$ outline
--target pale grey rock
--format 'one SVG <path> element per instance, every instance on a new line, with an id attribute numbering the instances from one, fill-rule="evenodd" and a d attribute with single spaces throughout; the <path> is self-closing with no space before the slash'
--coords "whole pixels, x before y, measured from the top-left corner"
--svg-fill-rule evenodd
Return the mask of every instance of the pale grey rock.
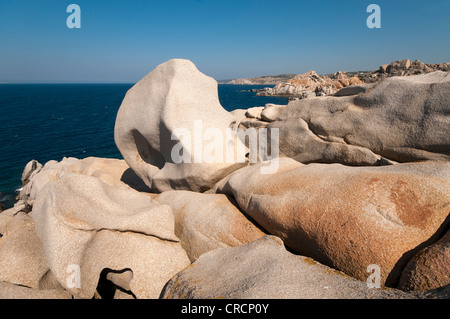
<path id="1" fill-rule="evenodd" d="M 281 113 L 284 109 L 285 109 L 286 105 L 279 105 L 269 104 L 265 106 L 260 115 L 260 118 L 265 121 L 269 122 L 273 122 Z"/>
<path id="2" fill-rule="evenodd" d="M 130 169 L 128 165 L 124 160 L 109 158 L 88 157 L 83 159 L 79 159 L 71 157 L 65 158 L 60 161 L 51 160 L 43 166 L 39 163 L 29 162 L 24 170 L 23 176 L 27 176 L 25 185 L 19 193 L 19 197 L 24 205 L 32 206 L 39 193 L 47 183 L 59 180 L 63 176 L 68 173 L 74 173 L 98 178 L 109 185 L 116 185 L 120 187 L 126 187 L 144 191 L 149 189 Z M 30 170 L 28 166 L 36 165 L 38 169 Z"/>
<path id="3" fill-rule="evenodd" d="M 291 102 L 277 119 L 266 128 L 278 128 L 280 135 L 280 155 L 290 157 L 305 163 L 317 162 L 328 163 L 340 163 L 348 165 L 380 165 L 383 158 L 398 162 L 406 162 L 428 160 L 449 160 L 450 140 L 450 100 L 448 92 L 450 91 L 450 73 L 439 71 L 422 75 L 387 78 L 376 84 L 367 92 L 356 95 L 341 97 L 327 97 L 312 99 L 304 99 Z M 339 138 L 345 143 L 324 141 L 320 136 Z"/>
<path id="4" fill-rule="evenodd" d="M 107 273 L 106 278 L 106 279 L 110 281 L 119 287 L 127 291 L 131 291 L 130 285 L 131 281 L 133 278 L 133 272 L 130 270 L 126 270 L 119 272 L 115 272 L 111 271 Z"/>
<path id="5" fill-rule="evenodd" d="M 309 258 L 293 254 L 287 251 L 283 244 L 282 240 L 274 236 L 266 236 L 251 243 L 239 247 L 218 249 L 204 254 L 189 267 L 179 273 L 167 283 L 162 293 L 162 298 L 173 299 L 183 298 L 208 299 L 224 298 L 229 299 L 404 299 L 417 298 L 412 294 L 408 294 L 399 290 L 384 288 L 369 288 L 366 282 L 356 280 L 340 272 L 320 264 Z"/>
<path id="6" fill-rule="evenodd" d="M 228 163 L 223 159 L 218 159 L 211 163 L 200 154 L 195 152 L 194 142 L 199 143 L 203 142 L 203 134 L 209 129 L 217 130 L 226 137 L 226 130 L 233 127 L 236 119 L 220 105 L 216 81 L 200 72 L 190 60 L 174 59 L 161 64 L 141 80 L 128 91 L 119 109 L 115 125 L 115 141 L 118 148 L 129 165 L 144 182 L 153 190 L 159 192 L 176 189 L 198 191 L 205 191 L 209 189 L 219 180 L 238 168 L 247 164 L 234 162 Z M 172 157 L 174 149 L 183 149 L 183 156 L 187 152 L 187 160 Z M 228 142 L 231 149 L 243 146 L 239 139 L 235 138 Z"/>
<path id="7" fill-rule="evenodd" d="M 26 286 L 35 289 L 39 289 L 41 280 L 49 270 L 48 266 L 41 243 L 35 229 L 33 219 L 29 215 L 20 212 L 15 215 L 9 215 L 9 218 L 1 218 L 2 230 L 2 236 L 0 239 L 0 282 L 8 282 L 13 284 Z M 0 216 L 2 217 L 9 212 L 5 211 Z"/>
<path id="8" fill-rule="evenodd" d="M 169 206 L 159 204 L 146 195 L 135 190 L 117 185 L 109 185 L 96 177 L 71 173 L 67 173 L 55 182 L 50 182 L 40 191 L 33 207 L 32 215 L 38 237 L 42 243 L 45 256 L 51 271 L 61 286 L 77 298 L 92 298 L 101 272 L 104 268 L 119 271 L 130 269 L 133 273 L 133 278 L 129 285 L 132 292 L 139 298 L 157 298 L 164 284 L 176 273 L 191 263 L 174 232 L 174 217 Z M 78 284 L 74 277 L 78 270 L 80 275 Z"/>
<path id="9" fill-rule="evenodd" d="M 376 154 L 367 148 L 349 144 L 345 141 L 345 137 L 321 131 L 316 131 L 312 125 L 301 118 L 297 118 L 293 115 L 289 116 L 285 114 L 289 112 L 290 103 L 280 118 L 266 126 L 270 134 L 272 129 L 279 129 L 279 144 L 278 144 L 280 156 L 290 157 L 304 163 L 311 163 L 315 162 L 322 163 L 340 163 L 348 165 L 360 166 L 367 165 L 379 165 L 382 159 L 380 155 Z M 320 99 L 307 99 L 311 101 Z"/>
<path id="10" fill-rule="evenodd" d="M 41 164 L 35 160 L 30 160 L 32 161 L 28 162 L 23 171 L 21 179 L 22 185 L 26 185 L 28 182 L 31 175 L 42 168 L 42 164 Z"/>
<path id="11" fill-rule="evenodd" d="M 261 128 L 266 128 L 269 123 L 270 122 L 260 120 L 253 118 L 249 118 L 245 120 L 244 119 L 241 123 L 240 121 L 240 127 L 244 130 L 251 128 L 256 128 L 254 129 Z"/>
<path id="12" fill-rule="evenodd" d="M 245 112 L 246 117 L 250 118 L 254 118 L 259 119 L 261 113 L 264 108 L 263 106 L 258 106 L 260 107 L 252 107 L 248 109 L 247 108 L 246 114 Z"/>
<path id="13" fill-rule="evenodd" d="M 186 251 L 191 261 L 195 261 L 199 256 L 208 251 L 220 248 L 240 246 L 255 240 L 265 235 L 265 233 L 255 226 L 230 200 L 226 195 L 220 194 L 204 194 L 186 191 L 167 191 L 154 198 L 157 202 L 168 205 L 172 208 L 175 218 L 175 234 L 181 241 L 182 246 Z"/>
<path id="14" fill-rule="evenodd" d="M 230 111 L 230 114 L 234 117 L 234 121 L 230 124 L 234 128 L 239 126 L 239 123 L 247 118 L 246 114 L 247 110 L 243 109 L 236 109 L 232 111 Z"/>
<path id="15" fill-rule="evenodd" d="M 57 280 L 55 276 L 53 274 L 50 269 L 44 274 L 44 275 L 39 282 L 38 290 L 51 290 L 55 289 L 64 290 Z"/>
<path id="16" fill-rule="evenodd" d="M 20 200 L 20 201 L 16 202 L 14 206 L 13 207 L 3 211 L 0 214 L 0 235 L 5 236 L 11 226 L 14 227 L 17 225 L 16 221 L 21 219 L 21 217 L 26 216 L 29 212 L 29 208 L 24 202 Z M 16 219 L 15 216 L 19 216 Z"/>
<path id="17" fill-rule="evenodd" d="M 27 176 L 27 183 L 23 187 L 18 196 L 18 198 L 22 200 L 26 203 L 32 206 L 33 203 L 41 189 L 50 181 L 55 181 L 59 178 L 59 174 L 64 172 L 67 167 L 78 162 L 78 159 L 70 157 L 68 158 L 64 157 L 60 162 L 53 160 L 48 161 L 45 165 L 36 170 L 32 171 L 29 175 L 27 172 L 28 170 L 26 166 L 22 175 Z"/>
<path id="18" fill-rule="evenodd" d="M 349 96 L 367 92 L 372 86 L 373 88 L 373 84 L 362 84 L 360 85 L 356 85 L 345 87 L 341 89 L 334 94 L 334 96 Z"/>

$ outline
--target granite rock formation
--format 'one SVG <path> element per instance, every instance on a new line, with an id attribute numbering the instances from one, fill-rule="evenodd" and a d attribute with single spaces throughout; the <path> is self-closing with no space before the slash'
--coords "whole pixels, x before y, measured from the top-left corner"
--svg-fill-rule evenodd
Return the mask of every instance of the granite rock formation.
<path id="1" fill-rule="evenodd" d="M 174 59 L 159 66 L 128 91 L 118 113 L 115 128 L 115 140 L 124 159 L 84 158 L 66 158 L 41 164 L 33 159 L 25 167 L 21 179 L 23 187 L 14 206 L 0 213 L 0 298 L 335 298 L 406 299 L 450 297 L 448 258 L 450 199 L 450 73 L 445 71 L 446 64 L 430 66 L 404 60 L 382 68 L 372 76 L 373 82 L 341 73 L 325 79 L 313 73 L 295 79 L 297 85 L 313 90 L 314 97 L 290 102 L 287 106 L 270 104 L 246 110 L 225 111 L 219 103 L 216 81 L 200 72 L 191 61 Z M 200 136 L 200 144 L 215 136 L 204 132 L 228 136 L 228 149 L 246 151 L 244 161 L 206 162 L 176 162 L 173 151 L 184 158 L 195 156 L 197 146 L 189 137 Z M 262 143 L 263 132 L 269 138 L 258 154 L 258 161 L 251 162 L 251 135 Z M 268 172 L 261 168 L 271 165 L 276 169 Z"/>

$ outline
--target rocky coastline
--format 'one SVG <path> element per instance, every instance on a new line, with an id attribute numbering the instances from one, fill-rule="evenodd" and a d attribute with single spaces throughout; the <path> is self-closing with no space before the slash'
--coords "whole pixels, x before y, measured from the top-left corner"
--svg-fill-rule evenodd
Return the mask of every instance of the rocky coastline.
<path id="1" fill-rule="evenodd" d="M 227 81 L 222 84 L 243 85 L 274 85 L 285 82 L 291 79 L 297 75 L 293 74 L 282 74 L 280 75 L 272 75 L 249 78 L 232 79 L 234 80 Z"/>
<path id="2" fill-rule="evenodd" d="M 15 206 L 0 213 L 0 299 L 88 299 L 95 298 L 136 299 L 220 298 L 253 299 L 450 299 L 450 110 L 450 73 L 447 64 L 431 66 L 408 60 L 392 63 L 364 76 L 350 76 L 342 72 L 324 79 L 313 72 L 294 77 L 276 86 L 279 91 L 286 83 L 303 89 L 291 92 L 303 96 L 285 105 L 268 104 L 264 106 L 227 112 L 219 103 L 216 80 L 200 72 L 190 60 L 172 59 L 158 66 L 128 91 L 119 109 L 114 129 L 115 142 L 124 159 L 88 158 L 70 158 L 42 163 L 30 159 L 22 174 L 22 187 Z M 238 156 L 221 160 L 219 144 L 235 155 L 244 148 L 244 160 L 240 161 Z M 204 143 L 225 135 L 226 143 L 199 145 L 195 140 L 199 135 Z M 256 162 L 252 160 L 252 137 L 256 137 L 259 147 Z M 213 155 L 214 161 L 201 159 L 196 154 Z"/>
<path id="3" fill-rule="evenodd" d="M 418 60 L 412 61 L 408 59 L 399 61 L 394 61 L 389 64 L 381 65 L 378 70 L 365 72 L 361 71 L 355 72 L 345 72 L 339 71 L 333 74 L 327 75 L 319 75 L 314 71 L 309 71 L 303 74 L 293 75 L 289 78 L 283 81 L 279 79 L 274 80 L 270 83 L 262 83 L 259 78 L 239 79 L 228 82 L 228 84 L 270 84 L 276 86 L 252 90 L 261 96 L 281 96 L 288 97 L 292 100 L 311 97 L 333 95 L 337 93 L 341 96 L 345 94 L 353 94 L 353 91 L 363 92 L 369 88 L 375 83 L 392 76 L 407 76 L 424 74 L 437 71 L 450 71 L 450 63 L 430 64 L 426 64 Z M 341 89 L 352 86 L 351 91 Z M 270 75 L 260 79 L 271 79 Z"/>

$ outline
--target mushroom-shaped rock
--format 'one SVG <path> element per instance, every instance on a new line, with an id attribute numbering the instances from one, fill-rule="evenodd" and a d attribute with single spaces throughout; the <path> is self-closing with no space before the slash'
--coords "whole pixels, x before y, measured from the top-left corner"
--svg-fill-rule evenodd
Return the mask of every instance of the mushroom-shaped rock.
<path id="1" fill-rule="evenodd" d="M 115 126 L 115 141 L 117 146 L 127 163 L 145 183 L 155 191 L 179 190 L 204 191 L 212 188 L 215 183 L 233 171 L 245 165 L 245 157 L 244 163 L 224 158 L 239 147 L 246 149 L 235 133 L 236 119 L 220 105 L 216 80 L 200 72 L 190 60 L 172 59 L 158 66 L 128 91 L 118 111 Z M 210 146 L 214 143 L 219 149 Z"/>

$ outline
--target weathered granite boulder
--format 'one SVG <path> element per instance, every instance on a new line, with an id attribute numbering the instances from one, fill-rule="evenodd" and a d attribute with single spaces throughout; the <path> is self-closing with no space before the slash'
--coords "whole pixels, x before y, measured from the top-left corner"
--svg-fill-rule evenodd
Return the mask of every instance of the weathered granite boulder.
<path id="1" fill-rule="evenodd" d="M 209 189 L 219 180 L 246 163 L 234 161 L 229 162 L 222 158 L 216 158 L 210 163 L 204 156 L 201 148 L 208 138 L 204 136 L 208 130 L 217 132 L 225 138 L 227 129 L 231 129 L 230 135 L 235 137 L 222 142 L 232 150 L 241 147 L 245 149 L 240 140 L 233 135 L 233 129 L 236 122 L 235 117 L 221 107 L 218 96 L 217 83 L 214 79 L 203 74 L 189 60 L 173 59 L 158 66 L 128 91 L 118 112 L 115 127 L 115 142 L 127 163 L 145 183 L 155 191 L 180 190 L 205 191 Z"/>
<path id="2" fill-rule="evenodd" d="M 40 191 L 34 204 L 32 214 L 37 234 L 42 244 L 43 250 L 50 269 L 59 284 L 77 298 L 93 298 L 101 272 L 105 269 L 117 271 L 129 270 L 133 271 L 133 278 L 129 284 L 132 293 L 138 298 L 157 298 L 164 284 L 176 273 L 191 263 L 174 232 L 174 217 L 169 206 L 160 204 L 152 200 L 151 197 L 127 187 L 112 186 L 95 177 L 71 173 L 67 173 L 55 182 L 50 182 Z"/>
<path id="3" fill-rule="evenodd" d="M 157 202 L 168 205 L 172 208 L 175 218 L 175 234 L 181 241 L 181 245 L 186 251 L 191 261 L 195 261 L 200 255 L 214 249 L 239 246 L 255 240 L 265 235 L 265 233 L 255 226 L 230 200 L 226 195 L 220 194 L 204 194 L 186 191 L 167 191 L 154 198 Z"/>
<path id="4" fill-rule="evenodd" d="M 438 71 L 424 75 L 388 78 L 378 83 L 365 93 L 350 96 L 338 97 L 333 96 L 320 98 L 299 100 L 291 102 L 275 121 L 269 124 L 267 128 L 278 128 L 280 136 L 280 155 L 293 158 L 304 163 L 318 162 L 325 163 L 342 163 L 348 165 L 380 165 L 391 161 L 404 162 L 427 160 L 450 160 L 450 94 L 450 73 Z"/>
<path id="5" fill-rule="evenodd" d="M 148 191 L 149 189 L 133 172 L 125 161 L 119 159 L 91 157 L 80 159 L 71 157 L 63 158 L 60 162 L 52 160 L 42 165 L 34 160 L 30 161 L 26 166 L 23 172 L 22 179 L 23 187 L 19 194 L 19 199 L 23 204 L 31 206 L 39 193 L 46 184 L 59 179 L 67 173 L 75 173 L 95 177 L 112 186 L 117 185 L 121 187 L 130 187 L 142 191 Z"/>
<path id="6" fill-rule="evenodd" d="M 217 192 L 234 196 L 240 208 L 268 232 L 283 239 L 287 246 L 303 255 L 311 257 L 324 264 L 337 269 L 357 279 L 364 280 L 367 276 L 366 268 L 370 265 L 379 265 L 381 273 L 381 283 L 390 286 L 395 286 L 406 263 L 422 248 L 435 242 L 449 224 L 450 178 L 450 162 L 428 162 L 375 167 L 351 167 L 338 164 L 311 164 L 305 165 L 288 158 L 280 158 L 278 171 L 274 174 L 260 174 L 260 164 L 238 170 L 219 183 L 216 188 Z"/>
<path id="7" fill-rule="evenodd" d="M 399 288 L 403 290 L 426 291 L 450 285 L 450 231 L 447 232 L 438 242 L 423 249 L 416 254 L 410 261 L 405 268 L 400 279 Z"/>
<path id="8" fill-rule="evenodd" d="M 260 118 L 261 112 L 262 112 L 264 108 L 263 106 L 260 106 L 256 107 L 252 107 L 247 109 L 245 115 L 249 118 Z"/>
<path id="9" fill-rule="evenodd" d="M 356 85 L 345 87 L 341 89 L 334 94 L 334 96 L 348 96 L 355 95 L 367 92 L 372 86 L 373 88 L 373 84 L 363 84 L 359 85 Z"/>
<path id="10" fill-rule="evenodd" d="M 402 299 L 415 298 L 414 294 L 408 294 L 399 290 L 369 288 L 366 282 L 356 280 L 342 273 L 318 263 L 309 258 L 288 252 L 279 238 L 274 236 L 266 236 L 251 243 L 239 247 L 218 249 L 204 254 L 189 267 L 175 275 L 167 284 L 162 293 L 162 298 L 173 299 L 183 298 L 208 299 L 226 298 L 231 299 L 373 299 Z"/>
<path id="11" fill-rule="evenodd" d="M 260 118 L 265 121 L 269 122 L 273 122 L 282 112 L 285 109 L 286 105 L 267 104 L 262 111 L 260 115 Z"/>
<path id="12" fill-rule="evenodd" d="M 63 299 L 73 299 L 69 292 L 62 289 L 36 289 L 20 285 L 13 284 L 8 282 L 0 282 L 0 299 Z"/>
<path id="13" fill-rule="evenodd" d="M 31 161 L 27 163 L 23 171 L 21 179 L 22 185 L 25 186 L 29 181 L 31 175 L 36 171 L 38 171 L 42 169 L 42 164 L 41 164 L 35 160 L 31 160 Z"/>
<path id="14" fill-rule="evenodd" d="M 239 125 L 237 124 L 243 120 L 247 119 L 247 110 L 245 109 L 236 109 L 229 112 L 234 118 L 236 124 L 234 125 L 238 126 Z"/>
<path id="15" fill-rule="evenodd" d="M 243 130 L 254 128 L 254 129 L 265 128 L 269 123 L 269 122 L 261 120 L 254 118 L 248 118 L 246 119 L 241 121 L 239 127 Z"/>
<path id="16" fill-rule="evenodd" d="M 0 232 L 2 237 L 0 239 L 0 282 L 8 282 L 12 284 L 25 286 L 34 289 L 38 289 L 43 278 L 49 270 L 41 243 L 35 230 L 33 219 L 25 213 L 11 214 L 12 209 L 0 213 Z"/>

